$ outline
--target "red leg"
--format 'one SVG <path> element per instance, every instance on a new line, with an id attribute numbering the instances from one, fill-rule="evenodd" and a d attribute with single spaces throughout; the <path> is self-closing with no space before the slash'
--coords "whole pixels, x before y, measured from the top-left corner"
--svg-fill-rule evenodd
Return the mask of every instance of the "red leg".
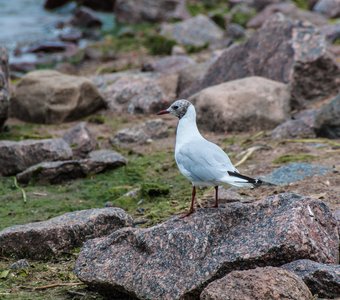
<path id="1" fill-rule="evenodd" d="M 192 199 L 190 208 L 189 212 L 182 216 L 182 217 L 186 217 L 190 215 L 195 211 L 194 206 L 196 192 L 196 188 L 197 187 L 193 186 L 192 193 Z"/>
<path id="2" fill-rule="evenodd" d="M 215 186 L 215 203 L 214 207 L 216 207 L 217 209 L 218 205 L 218 186 Z"/>

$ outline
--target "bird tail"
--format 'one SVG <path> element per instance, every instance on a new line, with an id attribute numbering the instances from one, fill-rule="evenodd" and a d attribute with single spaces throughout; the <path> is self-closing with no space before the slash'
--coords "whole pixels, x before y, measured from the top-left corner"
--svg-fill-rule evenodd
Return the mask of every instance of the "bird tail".
<path id="1" fill-rule="evenodd" d="M 274 185 L 274 184 L 267 182 L 264 181 L 260 179 L 257 179 L 246 176 L 234 171 L 228 171 L 228 176 L 225 181 L 229 184 L 232 185 L 240 187 L 249 187 L 254 188 L 258 187 L 262 185 Z"/>

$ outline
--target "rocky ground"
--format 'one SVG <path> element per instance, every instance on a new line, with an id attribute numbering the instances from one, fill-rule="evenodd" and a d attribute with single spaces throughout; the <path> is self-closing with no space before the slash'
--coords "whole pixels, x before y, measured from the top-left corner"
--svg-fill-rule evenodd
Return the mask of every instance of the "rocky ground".
<path id="1" fill-rule="evenodd" d="M 56 39 L 22 46 L 14 53 L 23 60 L 8 61 L 8 52 L 0 47 L 0 299 L 250 299 L 332 299 L 340 296 L 339 237 L 340 207 L 340 71 L 339 30 L 340 4 L 337 0 L 296 2 L 266 1 L 231 2 L 217 1 L 116 1 L 110 5 L 105 1 L 82 1 L 85 6 L 74 10 L 72 18 L 57 25 L 63 30 Z M 242 174 L 261 178 L 276 185 L 250 189 L 220 188 L 220 208 L 212 208 L 215 190 L 207 188 L 198 190 L 197 213 L 183 219 L 179 217 L 190 207 L 191 184 L 179 173 L 173 155 L 177 120 L 170 116 L 159 117 L 155 113 L 180 97 L 186 97 L 196 105 L 199 126 L 204 136 L 222 147 Z M 106 31 L 97 10 L 114 11 L 119 26 L 113 31 Z M 47 0 L 44 7 L 54 9 L 66 1 Z M 24 62 L 27 52 L 36 56 L 35 62 Z M 86 38 L 87 46 L 81 46 Z"/>

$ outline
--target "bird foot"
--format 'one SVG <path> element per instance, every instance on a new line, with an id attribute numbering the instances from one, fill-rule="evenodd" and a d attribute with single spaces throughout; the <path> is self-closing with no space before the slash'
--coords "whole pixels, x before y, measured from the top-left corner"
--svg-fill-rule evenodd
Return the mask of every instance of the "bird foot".
<path id="1" fill-rule="evenodd" d="M 189 216 L 195 212 L 195 210 L 190 210 L 190 211 L 185 214 L 184 214 L 181 216 L 179 217 L 182 219 Z"/>

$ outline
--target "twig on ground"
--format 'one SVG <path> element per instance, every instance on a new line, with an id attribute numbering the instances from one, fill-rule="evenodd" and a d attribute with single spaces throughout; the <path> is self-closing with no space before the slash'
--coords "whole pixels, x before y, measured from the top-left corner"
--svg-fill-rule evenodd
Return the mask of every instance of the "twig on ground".
<path id="1" fill-rule="evenodd" d="M 236 167 L 237 167 L 242 164 L 256 151 L 262 149 L 266 149 L 269 147 L 262 145 L 259 145 L 251 147 L 244 151 L 239 154 L 241 155 L 245 154 L 244 155 L 241 160 L 236 163 L 235 166 Z"/>
<path id="2" fill-rule="evenodd" d="M 14 177 L 14 183 L 15 187 L 21 191 L 24 203 L 28 202 L 27 201 L 26 193 L 25 190 L 18 185 L 17 179 L 18 178 Z"/>
<path id="3" fill-rule="evenodd" d="M 46 289 L 59 287 L 66 286 L 73 286 L 82 285 L 85 283 L 79 282 L 73 282 L 69 283 L 56 283 L 43 286 L 34 287 L 24 286 L 20 286 L 20 288 L 35 290 L 44 290 Z"/>

